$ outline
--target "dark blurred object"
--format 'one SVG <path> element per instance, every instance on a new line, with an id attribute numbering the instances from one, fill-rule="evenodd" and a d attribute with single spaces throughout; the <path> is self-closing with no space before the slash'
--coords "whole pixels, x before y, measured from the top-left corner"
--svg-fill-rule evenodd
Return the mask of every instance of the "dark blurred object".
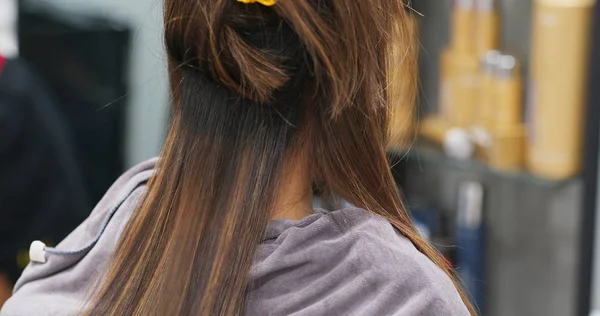
<path id="1" fill-rule="evenodd" d="M 456 219 L 456 264 L 458 274 L 465 285 L 480 313 L 486 316 L 484 303 L 486 282 L 485 271 L 485 231 L 483 226 L 484 208 L 484 189 L 482 184 L 476 181 L 465 181 L 459 185 L 457 214 Z"/>
<path id="2" fill-rule="evenodd" d="M 60 110 L 66 118 L 66 122 L 73 134 L 76 156 L 81 163 L 86 187 L 91 197 L 91 202 L 96 203 L 118 176 L 122 173 L 124 165 L 123 148 L 125 109 L 127 57 L 129 50 L 129 32 L 126 28 L 109 21 L 97 18 L 76 16 L 36 5 L 22 5 L 20 9 L 19 24 L 20 53 L 35 66 L 57 94 Z"/>
<path id="3" fill-rule="evenodd" d="M 0 74 L 0 273 L 6 275 L 10 281 L 15 282 L 27 260 L 27 251 L 31 242 L 36 239 L 56 243 L 68 235 L 87 215 L 90 209 L 77 161 L 74 157 L 69 131 L 65 127 L 64 120 L 57 108 L 57 104 L 41 79 L 21 60 L 7 60 Z"/>
<path id="4" fill-rule="evenodd" d="M 580 249 L 579 284 L 577 295 L 577 316 L 584 316 L 594 314 L 597 302 L 598 291 L 596 274 L 600 272 L 597 252 L 600 247 L 597 243 L 600 241 L 597 237 L 596 230 L 600 229 L 597 224 L 598 209 L 600 211 L 600 201 L 598 197 L 598 190 L 600 183 L 598 162 L 600 155 L 600 151 L 598 147 L 600 143 L 600 91 L 600 83 L 600 3 L 595 8 L 591 59 L 589 67 L 588 100 L 587 106 L 584 151 L 584 171 L 583 213 L 581 219 L 580 240 Z"/>

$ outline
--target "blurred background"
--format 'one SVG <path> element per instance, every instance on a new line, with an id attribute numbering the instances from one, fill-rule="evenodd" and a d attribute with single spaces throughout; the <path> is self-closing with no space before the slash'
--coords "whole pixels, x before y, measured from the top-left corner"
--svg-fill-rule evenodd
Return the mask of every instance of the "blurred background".
<path id="1" fill-rule="evenodd" d="M 393 171 L 411 213 L 420 230 L 454 264 L 484 316 L 600 315 L 600 228 L 597 203 L 600 129 L 600 9 L 595 0 L 412 0 L 412 5 L 420 30 L 420 95 L 416 115 L 399 107 L 390 132 L 396 136 L 390 150 Z M 159 154 L 169 117 L 166 60 L 162 42 L 162 2 L 158 0 L 0 0 L 0 306 L 28 261 L 29 243 L 42 239 L 48 246 L 58 242 L 83 220 L 117 177 L 130 166 Z"/>

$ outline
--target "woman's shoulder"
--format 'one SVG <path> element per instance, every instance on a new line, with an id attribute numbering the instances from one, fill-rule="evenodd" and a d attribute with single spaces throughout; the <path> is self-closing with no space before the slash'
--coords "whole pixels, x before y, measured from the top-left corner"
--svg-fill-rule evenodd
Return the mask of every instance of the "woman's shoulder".
<path id="1" fill-rule="evenodd" d="M 142 197 L 146 183 L 153 173 L 157 160 L 152 159 L 135 166 L 125 173 L 114 183 L 91 213 L 89 217 L 55 248 L 45 247 L 36 249 L 35 262 L 31 262 L 25 270 L 15 286 L 13 297 L 6 302 L 0 314 L 4 316 L 39 315 L 72 315 L 81 306 L 89 287 L 95 282 L 104 264 L 111 256 L 122 232 L 131 215 Z"/>
<path id="2" fill-rule="evenodd" d="M 250 307 L 256 315 L 267 311 L 262 308 L 283 309 L 277 314 L 322 315 L 469 315 L 453 283 L 444 272 L 414 247 L 410 241 L 395 230 L 389 222 L 363 209 L 348 208 L 332 212 L 321 211 L 299 222 L 275 223 L 276 228 L 269 227 L 267 239 L 260 247 L 256 264 L 253 268 Z"/>

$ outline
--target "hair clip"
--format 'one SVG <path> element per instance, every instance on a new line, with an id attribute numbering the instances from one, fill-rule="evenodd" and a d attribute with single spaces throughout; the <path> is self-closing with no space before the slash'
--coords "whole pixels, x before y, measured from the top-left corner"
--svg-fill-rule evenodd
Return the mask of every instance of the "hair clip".
<path id="1" fill-rule="evenodd" d="M 265 6 L 273 6 L 279 1 L 277 0 L 236 0 L 239 2 L 247 4 L 255 3 L 259 3 Z"/>

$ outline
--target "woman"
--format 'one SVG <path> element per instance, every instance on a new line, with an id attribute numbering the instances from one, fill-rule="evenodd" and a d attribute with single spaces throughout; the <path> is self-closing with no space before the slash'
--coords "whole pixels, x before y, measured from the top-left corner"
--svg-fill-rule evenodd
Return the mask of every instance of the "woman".
<path id="1" fill-rule="evenodd" d="M 18 282 L 14 296 L 6 305 L 2 315 L 238 315 L 475 315 L 443 258 L 417 234 L 401 202 L 386 159 L 384 142 L 390 113 L 388 101 L 394 93 L 387 90 L 392 66 L 403 74 L 397 84 L 405 93 L 405 102 L 413 102 L 415 90 L 414 30 L 407 8 L 399 0 L 280 0 L 165 0 L 165 41 L 169 59 L 173 114 L 171 128 L 160 159 L 144 163 L 128 172 L 112 187 L 88 220 L 54 250 L 35 243 L 32 248 L 34 262 Z M 331 196 L 338 196 L 358 207 L 331 211 L 313 210 L 312 189 L 314 184 Z"/>

